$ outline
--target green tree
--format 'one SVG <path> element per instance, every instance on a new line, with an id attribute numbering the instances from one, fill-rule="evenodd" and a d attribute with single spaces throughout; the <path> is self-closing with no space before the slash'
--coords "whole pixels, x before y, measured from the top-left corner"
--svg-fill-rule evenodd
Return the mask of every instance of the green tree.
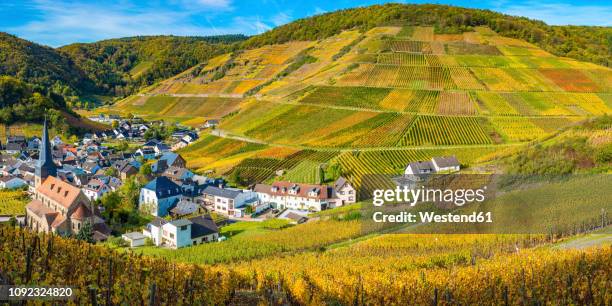
<path id="1" fill-rule="evenodd" d="M 94 243 L 95 241 L 93 238 L 93 229 L 91 223 L 88 221 L 86 221 L 81 228 L 75 237 L 79 240 L 85 241 L 90 243 Z"/>

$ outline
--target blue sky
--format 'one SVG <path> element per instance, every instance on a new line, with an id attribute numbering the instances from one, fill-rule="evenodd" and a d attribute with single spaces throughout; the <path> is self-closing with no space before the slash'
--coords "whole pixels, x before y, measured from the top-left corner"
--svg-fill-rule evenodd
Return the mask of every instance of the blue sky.
<path id="1" fill-rule="evenodd" d="M 8 32 L 29 40 L 55 47 L 75 42 L 90 42 L 104 39 L 140 35 L 170 34 L 177 35 L 209 35 L 242 33 L 250 35 L 260 33 L 296 19 L 339 9 L 388 2 L 380 1 L 312 0 L 308 1 L 264 0 L 174 0 L 167 1 L 143 0 L 74 1 L 66 0 L 32 0 L 30 1 L 13 1 L 0 3 L 0 31 Z M 511 1 L 504 0 L 472 1 L 456 0 L 458 1 L 408 1 L 412 3 L 437 3 L 489 9 L 513 15 L 519 15 L 541 20 L 550 24 L 561 25 L 567 24 L 612 26 L 612 1 L 582 1 L 552 0 L 532 1 L 517 0 Z"/>

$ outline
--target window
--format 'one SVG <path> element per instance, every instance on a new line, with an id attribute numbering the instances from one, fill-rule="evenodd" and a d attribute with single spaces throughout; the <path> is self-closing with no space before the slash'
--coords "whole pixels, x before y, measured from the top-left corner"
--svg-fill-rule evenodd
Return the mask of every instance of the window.
<path id="1" fill-rule="evenodd" d="M 181 226 L 180 229 L 182 231 L 187 230 L 187 226 L 185 225 L 183 226 Z"/>
<path id="2" fill-rule="evenodd" d="M 175 234 L 171 233 L 169 235 L 171 239 L 174 239 L 174 235 Z"/>

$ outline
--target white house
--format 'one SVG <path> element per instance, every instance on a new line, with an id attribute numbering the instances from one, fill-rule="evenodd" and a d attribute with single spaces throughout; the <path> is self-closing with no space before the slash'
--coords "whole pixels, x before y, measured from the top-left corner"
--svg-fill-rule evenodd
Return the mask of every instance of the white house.
<path id="1" fill-rule="evenodd" d="M 269 203 L 273 206 L 280 209 L 292 209 L 314 211 L 319 211 L 324 210 L 330 207 L 330 202 L 334 200 L 332 199 L 333 192 L 328 186 L 322 185 L 300 184 L 289 182 L 273 182 L 272 185 L 261 184 L 257 184 L 254 190 L 257 194 L 260 201 Z"/>
<path id="2" fill-rule="evenodd" d="M 162 246 L 176 249 L 177 248 L 209 242 L 217 240 L 219 234 L 218 227 L 209 216 L 200 216 L 188 219 L 181 219 L 169 221 L 159 218 L 155 218 L 143 231 L 143 235 L 152 239 L 153 243 L 157 246 Z"/>
<path id="3" fill-rule="evenodd" d="M 100 199 L 104 194 L 111 191 L 111 188 L 106 184 L 100 180 L 98 179 L 91 179 L 82 189 L 84 194 L 92 201 Z"/>
<path id="4" fill-rule="evenodd" d="M 432 165 L 433 165 L 436 172 L 455 172 L 460 170 L 460 164 L 456 157 L 454 156 L 446 156 L 444 157 L 433 157 L 432 160 Z"/>
<path id="5" fill-rule="evenodd" d="M 27 185 L 26 181 L 18 177 L 12 176 L 3 176 L 1 177 L 0 178 L 0 189 L 12 189 L 21 187 Z"/>
<path id="6" fill-rule="evenodd" d="M 136 156 L 142 156 L 144 159 L 149 160 L 155 159 L 156 155 L 156 153 L 154 149 L 150 148 L 140 148 L 133 154 Z"/>
<path id="7" fill-rule="evenodd" d="M 145 240 L 147 237 L 143 234 L 139 232 L 129 232 L 131 233 L 126 233 L 122 235 L 122 239 L 129 243 L 130 247 L 136 247 L 145 245 Z"/>
<path id="8" fill-rule="evenodd" d="M 141 189 L 139 199 L 139 208 L 148 212 L 155 216 L 160 217 L 166 216 L 171 208 L 180 200 L 182 193 L 181 187 L 164 176 L 160 176 L 149 182 Z"/>
<path id="9" fill-rule="evenodd" d="M 355 188 L 351 184 L 350 182 L 343 177 L 339 177 L 334 184 L 334 199 L 335 197 L 334 205 L 335 207 L 342 206 L 348 204 L 356 203 L 357 197 Z"/>
<path id="10" fill-rule="evenodd" d="M 431 161 L 419 161 L 410 163 L 406 168 L 404 174 L 407 175 L 425 175 L 434 173 L 445 172 L 454 172 L 460 170 L 460 164 L 455 156 L 447 156 L 445 157 L 433 157 Z"/>
<path id="11" fill-rule="evenodd" d="M 244 190 L 232 188 L 222 188 L 214 186 L 208 186 L 203 191 L 204 200 L 205 204 L 212 207 L 215 211 L 223 213 L 227 215 L 235 215 L 237 209 L 246 205 L 257 201 L 257 194 L 249 190 Z"/>

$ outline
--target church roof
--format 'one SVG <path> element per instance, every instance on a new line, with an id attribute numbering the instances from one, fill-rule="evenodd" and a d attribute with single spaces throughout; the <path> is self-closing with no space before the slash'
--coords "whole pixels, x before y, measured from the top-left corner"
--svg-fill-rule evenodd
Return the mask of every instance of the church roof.
<path id="1" fill-rule="evenodd" d="M 35 172 L 37 176 L 53 176 L 57 175 L 57 168 L 53 160 L 52 149 L 49 140 L 47 123 L 46 119 L 44 122 L 42 138 L 42 142 L 40 146 L 39 160 L 36 166 Z"/>
<path id="2" fill-rule="evenodd" d="M 89 209 L 84 205 L 79 205 L 79 206 L 71 216 L 72 219 L 79 220 L 83 220 L 92 216 L 94 216 L 93 215 Z"/>
<path id="3" fill-rule="evenodd" d="M 77 198 L 82 191 L 78 188 L 73 186 L 53 176 L 49 176 L 37 189 L 36 191 L 50 198 L 62 206 L 68 208 L 73 205 Z"/>

